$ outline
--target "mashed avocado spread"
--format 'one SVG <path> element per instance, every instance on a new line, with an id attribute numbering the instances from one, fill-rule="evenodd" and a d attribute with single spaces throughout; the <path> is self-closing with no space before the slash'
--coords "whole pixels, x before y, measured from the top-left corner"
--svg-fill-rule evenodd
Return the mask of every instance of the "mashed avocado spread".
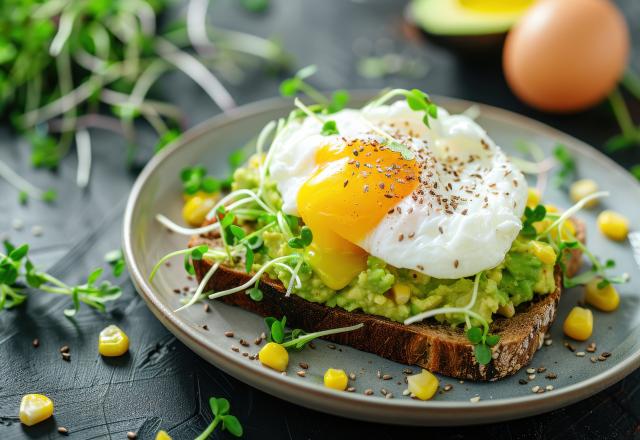
<path id="1" fill-rule="evenodd" d="M 293 289 L 293 293 L 309 301 L 324 304 L 331 307 L 340 307 L 349 311 L 359 310 L 401 322 L 414 315 L 440 307 L 464 307 L 471 299 L 474 282 L 473 278 L 452 279 L 437 279 L 413 270 L 396 268 L 373 256 L 369 256 L 366 268 L 345 287 L 339 290 L 332 290 L 321 281 L 307 262 L 303 263 L 298 274 L 302 283 L 302 287 Z M 511 317 L 515 306 L 533 299 L 534 294 L 545 295 L 555 290 L 554 269 L 553 264 L 544 264 L 535 254 L 536 247 L 540 243 L 520 235 L 514 242 L 503 262 L 494 268 L 483 272 L 480 278 L 478 296 L 472 310 L 490 322 L 495 313 Z M 277 227 L 268 228 L 262 233 L 263 245 L 256 253 L 253 270 L 257 270 L 267 261 L 299 251 L 288 247 L 287 240 Z M 258 185 L 257 163 L 255 159 L 246 167 L 237 169 L 234 174 L 233 189 L 255 189 Z M 273 206 L 279 208 L 282 202 L 275 183 L 267 181 L 263 188 L 264 197 Z M 292 274 L 280 266 L 270 266 L 267 272 L 272 279 L 278 279 L 288 286 Z M 437 320 L 454 325 L 462 324 L 465 318 L 462 314 L 436 315 Z M 268 220 L 259 219 L 252 227 L 261 228 L 268 224 Z"/>

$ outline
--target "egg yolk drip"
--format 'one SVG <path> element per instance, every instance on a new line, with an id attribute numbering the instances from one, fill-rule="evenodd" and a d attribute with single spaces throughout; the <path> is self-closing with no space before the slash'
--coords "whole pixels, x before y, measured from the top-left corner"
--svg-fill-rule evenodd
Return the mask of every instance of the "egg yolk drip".
<path id="1" fill-rule="evenodd" d="M 400 153 L 393 151 L 374 141 L 355 140 L 351 142 L 327 145 L 317 151 L 315 159 L 317 167 L 313 174 L 302 186 L 297 195 L 298 210 L 305 223 L 312 230 L 314 238 L 309 250 L 309 261 L 320 279 L 329 287 L 335 290 L 343 288 L 356 276 L 366 268 L 367 253 L 355 244 L 362 241 L 399 202 L 415 190 L 419 182 L 419 166 L 415 160 L 404 160 Z"/>

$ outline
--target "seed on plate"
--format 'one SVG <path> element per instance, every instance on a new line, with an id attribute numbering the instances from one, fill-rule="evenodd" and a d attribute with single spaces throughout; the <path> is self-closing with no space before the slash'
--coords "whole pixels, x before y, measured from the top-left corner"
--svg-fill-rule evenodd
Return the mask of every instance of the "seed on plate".
<path id="1" fill-rule="evenodd" d="M 371 389 L 366 389 L 364 392 L 364 394 L 369 396 L 372 395 L 373 395 L 373 390 Z"/>
<path id="2" fill-rule="evenodd" d="M 69 362 L 71 358 L 71 356 L 69 352 L 65 352 L 61 354 L 63 360 Z"/>
<path id="3" fill-rule="evenodd" d="M 249 342 L 245 341 L 247 340 L 241 339 L 240 338 L 239 342 L 241 345 L 246 347 L 250 346 Z"/>
<path id="4" fill-rule="evenodd" d="M 390 380 L 394 378 L 392 376 L 388 374 L 384 374 L 382 377 L 383 380 Z"/>
<path id="5" fill-rule="evenodd" d="M 591 359 L 589 360 L 593 363 L 596 363 L 598 359 L 596 358 L 598 357 L 593 356 L 589 358 Z"/>
<path id="6" fill-rule="evenodd" d="M 205 324 L 201 326 L 203 330 L 209 330 L 208 326 L 209 325 Z"/>
<path id="7" fill-rule="evenodd" d="M 353 381 L 356 380 L 356 376 L 354 372 L 350 372 L 349 375 L 349 379 Z"/>
<path id="8" fill-rule="evenodd" d="M 137 438 L 137 434 L 134 432 L 131 431 L 127 432 L 127 439 L 131 440 L 135 440 Z"/>
<path id="9" fill-rule="evenodd" d="M 235 352 L 239 352 L 239 347 L 238 347 L 234 345 L 232 347 L 231 345 L 231 350 Z"/>
<path id="10" fill-rule="evenodd" d="M 328 344 L 328 346 L 327 347 L 332 350 L 335 350 L 336 348 L 337 347 L 333 344 Z"/>
<path id="11" fill-rule="evenodd" d="M 535 379 L 536 377 L 536 375 L 534 374 L 530 374 L 529 373 L 528 378 L 530 381 Z"/>
<path id="12" fill-rule="evenodd" d="M 355 387 L 349 387 L 345 390 L 348 392 L 354 392 L 356 391 Z"/>
<path id="13" fill-rule="evenodd" d="M 479 402 L 481 400 L 480 396 L 475 396 L 471 398 L 470 397 L 470 402 L 475 403 Z"/>
<path id="14" fill-rule="evenodd" d="M 413 370 L 409 368 L 405 368 L 404 370 L 403 368 L 403 374 L 409 375 L 413 374 Z"/>
<path id="15" fill-rule="evenodd" d="M 33 339 L 32 344 L 32 345 L 34 348 L 38 348 L 40 344 L 39 340 L 40 339 L 37 338 Z"/>
<path id="16" fill-rule="evenodd" d="M 556 373 L 550 372 L 545 377 L 546 379 L 553 380 L 557 378 L 558 377 Z"/>
<path id="17" fill-rule="evenodd" d="M 554 389 L 553 385 L 547 385 L 545 388 L 546 391 L 552 391 Z"/>
<path id="18" fill-rule="evenodd" d="M 572 352 L 574 352 L 576 351 L 575 347 L 571 344 L 567 342 L 566 343 L 565 341 L 564 346 Z"/>
<path id="19" fill-rule="evenodd" d="M 410 393 L 409 389 L 404 389 L 406 390 L 403 390 L 402 394 L 405 396 L 408 396 Z"/>
<path id="20" fill-rule="evenodd" d="M 208 303 L 204 303 L 203 308 L 205 313 L 209 313 L 210 311 L 210 305 Z"/>
<path id="21" fill-rule="evenodd" d="M 604 352 L 600 355 L 605 358 L 609 358 L 611 355 L 611 353 L 609 352 Z"/>
<path id="22" fill-rule="evenodd" d="M 255 360 L 256 359 L 256 355 L 252 355 L 254 354 L 248 356 L 250 357 L 247 357 L 251 360 Z"/>
<path id="23" fill-rule="evenodd" d="M 597 347 L 595 342 L 592 342 L 587 346 L 586 351 L 590 353 L 594 353 L 595 352 Z"/>
<path id="24" fill-rule="evenodd" d="M 59 349 L 60 353 L 66 353 L 70 352 L 70 348 L 66 345 L 63 346 Z"/>
<path id="25" fill-rule="evenodd" d="M 309 367 L 308 363 L 304 362 L 300 362 L 299 364 L 300 368 L 304 369 L 308 369 Z"/>
<path id="26" fill-rule="evenodd" d="M 173 291 L 176 294 L 180 294 L 181 292 L 182 291 L 178 288 L 174 288 Z"/>
<path id="27" fill-rule="evenodd" d="M 255 339 L 254 342 L 255 345 L 260 345 L 262 342 L 262 338 L 259 337 Z"/>
<path id="28" fill-rule="evenodd" d="M 460 385 L 461 384 L 464 384 L 464 380 L 459 380 Z"/>
<path id="29" fill-rule="evenodd" d="M 534 393 L 537 393 L 541 388 L 541 387 L 537 385 L 533 387 L 532 387 L 531 391 Z"/>
<path id="30" fill-rule="evenodd" d="M 385 388 L 381 388 L 380 390 L 381 394 L 387 396 L 385 395 L 389 393 L 389 391 Z"/>
<path id="31" fill-rule="evenodd" d="M 536 372 L 535 368 L 529 368 L 525 371 L 529 374 L 532 374 Z"/>
<path id="32" fill-rule="evenodd" d="M 552 339 L 548 339 L 544 341 L 544 345 L 547 346 L 548 346 L 552 345 L 553 341 Z"/>
<path id="33" fill-rule="evenodd" d="M 528 381 L 524 379 L 519 379 L 519 384 L 524 385 L 528 384 Z"/>
<path id="34" fill-rule="evenodd" d="M 230 338 L 233 337 L 234 337 L 234 333 L 231 331 L 226 331 L 224 334 L 225 336 Z"/>
<path id="35" fill-rule="evenodd" d="M 249 353 L 248 352 L 244 352 L 243 351 L 242 356 L 247 357 L 249 356 Z"/>
<path id="36" fill-rule="evenodd" d="M 587 354 L 585 352 L 581 351 L 580 352 L 576 352 L 575 355 L 578 357 L 583 357 Z"/>
<path id="37" fill-rule="evenodd" d="M 541 368 L 540 366 L 537 370 L 538 373 L 544 373 L 546 371 L 546 367 L 541 366 Z"/>
<path id="38" fill-rule="evenodd" d="M 390 392 L 388 392 L 385 396 L 385 398 L 389 399 L 393 398 L 393 394 Z"/>
<path id="39" fill-rule="evenodd" d="M 380 370 L 377 371 L 377 376 L 379 379 L 382 378 L 382 374 Z"/>
<path id="40" fill-rule="evenodd" d="M 61 426 L 57 428 L 57 431 L 61 434 L 65 435 L 69 433 L 68 429 L 65 427 Z"/>
<path id="41" fill-rule="evenodd" d="M 447 392 L 454 388 L 453 387 L 451 384 L 446 384 L 443 388 L 444 391 Z"/>
<path id="42" fill-rule="evenodd" d="M 597 360 L 601 362 L 606 361 L 607 358 L 601 355 L 599 356 L 598 356 Z"/>
<path id="43" fill-rule="evenodd" d="M 300 370 L 296 372 L 297 375 L 301 377 L 305 377 L 306 376 L 306 372 L 304 370 Z"/>
<path id="44" fill-rule="evenodd" d="M 315 351 L 316 347 L 316 346 L 314 342 L 309 342 L 308 346 L 309 346 L 310 349 L 314 349 Z"/>

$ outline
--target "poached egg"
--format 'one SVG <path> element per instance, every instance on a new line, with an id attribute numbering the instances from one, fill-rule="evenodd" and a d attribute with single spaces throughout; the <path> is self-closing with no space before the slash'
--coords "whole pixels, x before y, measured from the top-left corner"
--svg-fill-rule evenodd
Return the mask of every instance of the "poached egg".
<path id="1" fill-rule="evenodd" d="M 332 289 L 341 289 L 366 268 L 367 255 L 372 255 L 396 267 L 410 269 L 441 279 L 455 279 L 474 275 L 501 263 L 521 228 L 521 219 L 527 200 L 527 184 L 522 174 L 476 122 L 464 115 L 451 115 L 439 107 L 437 119 L 430 119 L 430 128 L 424 124 L 421 113 L 411 110 L 405 101 L 361 110 L 345 109 L 329 117 L 336 122 L 339 135 L 322 136 L 322 123 L 314 118 L 292 121 L 274 141 L 269 171 L 282 196 L 284 213 L 301 217 L 315 236 L 309 250 L 309 262 L 322 281 Z M 381 131 L 392 136 L 413 153 L 407 156 L 391 149 Z"/>

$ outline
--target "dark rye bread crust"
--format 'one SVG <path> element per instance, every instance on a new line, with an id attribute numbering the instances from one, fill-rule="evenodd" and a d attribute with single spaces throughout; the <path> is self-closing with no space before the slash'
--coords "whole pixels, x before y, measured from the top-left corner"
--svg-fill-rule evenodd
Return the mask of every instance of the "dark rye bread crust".
<path id="1" fill-rule="evenodd" d="M 233 305 L 263 316 L 286 317 L 289 325 L 310 332 L 365 323 L 364 327 L 359 330 L 330 336 L 325 339 L 372 353 L 403 364 L 419 366 L 433 372 L 461 379 L 478 380 L 496 380 L 513 374 L 529 363 L 534 354 L 543 345 L 543 337 L 554 320 L 562 289 L 562 276 L 560 268 L 555 268 L 556 290 L 550 294 L 518 307 L 515 316 L 511 318 L 498 317 L 491 325 L 491 332 L 501 335 L 500 341 L 493 349 L 493 360 L 485 366 L 476 363 L 472 346 L 461 329 L 439 324 L 432 320 L 408 326 L 385 318 L 356 311 L 350 312 L 343 309 L 310 302 L 295 295 L 284 297 L 285 288 L 279 281 L 275 281 L 266 276 L 259 282 L 265 298 L 259 302 L 254 301 L 243 291 L 220 298 L 222 302 Z M 244 272 L 221 266 L 206 286 L 206 291 L 220 291 L 246 283 L 251 276 Z M 573 249 L 567 267 L 569 275 L 576 273 L 581 263 L 581 252 Z M 199 282 L 211 266 L 207 261 L 193 261 Z M 212 244 L 216 238 L 193 237 L 188 245 Z M 575 221 L 578 240 L 585 241 L 584 223 Z"/>

